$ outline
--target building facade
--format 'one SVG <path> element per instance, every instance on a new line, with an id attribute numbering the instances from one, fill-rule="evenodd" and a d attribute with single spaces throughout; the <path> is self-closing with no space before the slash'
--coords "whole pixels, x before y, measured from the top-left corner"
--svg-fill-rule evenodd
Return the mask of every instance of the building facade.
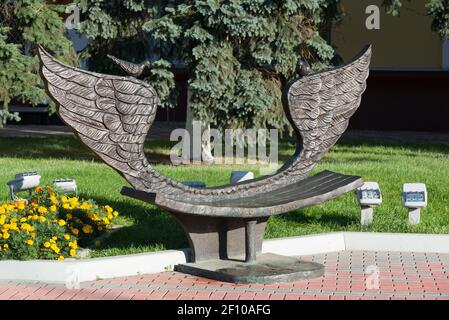
<path id="1" fill-rule="evenodd" d="M 421 0 L 402 1 L 403 5 L 400 17 L 394 17 L 385 13 L 381 7 L 382 0 L 342 0 L 341 4 L 345 14 L 343 22 L 332 30 L 331 41 L 342 58 L 347 61 L 367 43 L 373 44 L 373 54 L 370 77 L 368 81 L 368 87 L 359 110 L 355 115 L 351 123 L 351 128 L 364 129 L 412 130 L 429 131 L 449 131 L 448 121 L 449 113 L 449 41 L 440 39 L 437 33 L 431 31 L 431 17 L 426 14 L 425 1 Z M 380 9 L 377 29 L 366 28 L 367 20 L 373 23 L 373 5 Z"/>

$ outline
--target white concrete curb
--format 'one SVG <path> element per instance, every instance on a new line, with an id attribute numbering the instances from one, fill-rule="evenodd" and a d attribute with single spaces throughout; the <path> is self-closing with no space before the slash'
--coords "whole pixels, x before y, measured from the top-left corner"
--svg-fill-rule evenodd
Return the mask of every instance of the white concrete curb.
<path id="1" fill-rule="evenodd" d="M 47 261 L 43 260 L 23 261 L 0 261 L 0 281 L 14 280 L 74 284 L 85 281 L 93 281 L 97 279 L 102 279 L 160 272 L 172 269 L 174 265 L 188 261 L 189 249 L 183 249 L 149 253 L 69 261 Z M 309 255 L 348 250 L 418 252 L 449 253 L 449 235 L 412 234 L 374 233 L 350 232 L 337 232 L 324 234 L 268 240 L 264 241 L 262 251 L 291 256 Z"/>

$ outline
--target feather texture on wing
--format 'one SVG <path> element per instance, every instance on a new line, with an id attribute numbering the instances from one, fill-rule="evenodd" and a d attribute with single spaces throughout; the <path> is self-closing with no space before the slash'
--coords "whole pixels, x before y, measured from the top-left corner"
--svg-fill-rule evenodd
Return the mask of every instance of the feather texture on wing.
<path id="1" fill-rule="evenodd" d="M 150 85 L 131 77 L 122 77 L 99 74 L 78 69 L 62 64 L 49 55 L 43 48 L 38 48 L 42 65 L 41 72 L 46 81 L 47 89 L 50 95 L 58 105 L 58 113 L 64 122 L 74 129 L 82 142 L 95 152 L 102 160 L 122 174 L 135 186 L 143 188 L 145 179 L 152 181 L 146 170 L 148 163 L 144 153 L 144 144 L 148 131 L 154 120 L 159 102 L 156 93 Z"/>
<path id="2" fill-rule="evenodd" d="M 359 57 L 349 64 L 327 71 L 304 77 L 292 83 L 286 92 L 285 101 L 289 110 L 287 110 L 291 117 L 292 124 L 301 137 L 302 143 L 301 155 L 296 159 L 296 163 L 288 169 L 289 173 L 295 175 L 303 175 L 309 172 L 313 167 L 336 142 L 346 130 L 351 117 L 360 105 L 362 95 L 366 88 L 366 81 L 368 77 L 371 54 L 371 48 L 369 45 Z"/>

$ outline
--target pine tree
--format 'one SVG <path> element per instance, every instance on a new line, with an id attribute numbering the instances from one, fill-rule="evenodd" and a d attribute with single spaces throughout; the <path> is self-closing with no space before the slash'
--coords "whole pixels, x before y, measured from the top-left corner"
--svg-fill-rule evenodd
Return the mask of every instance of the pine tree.
<path id="1" fill-rule="evenodd" d="M 4 125 L 7 120 L 19 120 L 17 114 L 8 113 L 8 107 L 11 101 L 14 100 L 35 105 L 47 100 L 38 72 L 38 60 L 36 56 L 37 44 L 41 44 L 62 60 L 72 64 L 77 62 L 77 58 L 71 43 L 65 36 L 63 13 L 65 8 L 61 6 L 43 2 L 39 0 L 16 0 L 12 1 L 3 1 L 0 5 L 0 101 L 2 105 L 0 109 L 0 127 Z"/>
<path id="2" fill-rule="evenodd" d="M 325 10 L 339 1 L 317 0 L 290 0 L 286 1 L 244 0 L 135 1 L 129 0 L 115 1 L 79 0 L 75 1 L 82 11 L 81 31 L 93 40 L 85 57 L 90 57 L 91 67 L 99 71 L 110 71 L 110 63 L 105 57 L 107 50 L 135 63 L 150 58 L 154 61 L 152 71 L 147 80 L 154 85 L 165 105 L 172 104 L 174 83 L 172 70 L 173 66 L 188 68 L 190 75 L 189 86 L 191 93 L 191 105 L 195 118 L 218 127 L 259 127 L 272 126 L 282 129 L 288 127 L 281 103 L 282 90 L 288 82 L 298 75 L 300 58 L 308 60 L 316 70 L 329 65 L 334 55 L 333 49 L 319 34 Z"/>

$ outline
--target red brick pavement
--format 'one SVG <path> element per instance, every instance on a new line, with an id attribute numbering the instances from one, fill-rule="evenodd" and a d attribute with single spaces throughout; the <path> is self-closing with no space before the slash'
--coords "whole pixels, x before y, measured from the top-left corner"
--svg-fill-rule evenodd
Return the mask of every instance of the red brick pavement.
<path id="1" fill-rule="evenodd" d="M 68 289 L 64 286 L 38 283 L 12 282 L 0 282 L 0 300 L 40 299 L 51 300 L 82 300 L 86 299 L 125 300 L 175 299 L 180 300 L 203 299 L 220 300 L 302 300 L 314 299 L 319 300 L 404 299 L 449 299 L 449 254 L 417 253 L 344 251 L 301 258 L 322 263 L 326 266 L 325 276 L 317 279 L 277 284 L 264 285 L 258 284 L 246 285 L 225 283 L 174 272 L 169 272 L 80 283 L 80 289 Z"/>

